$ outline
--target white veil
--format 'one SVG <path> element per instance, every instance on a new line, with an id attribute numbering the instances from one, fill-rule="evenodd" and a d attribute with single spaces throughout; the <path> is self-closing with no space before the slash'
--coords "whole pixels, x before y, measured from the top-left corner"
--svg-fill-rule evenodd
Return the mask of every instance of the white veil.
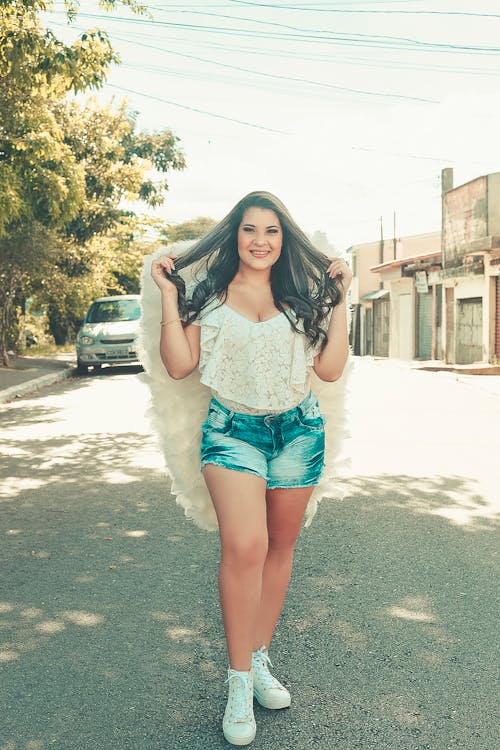
<path id="1" fill-rule="evenodd" d="M 208 530 L 217 530 L 218 524 L 212 502 L 200 470 L 201 425 L 205 419 L 211 395 L 209 389 L 200 382 L 200 376 L 197 370 L 182 380 L 173 380 L 167 373 L 159 354 L 161 307 L 160 291 L 150 274 L 152 261 L 169 251 L 178 254 L 186 251 L 193 243 L 185 241 L 161 250 L 154 255 L 146 256 L 141 277 L 141 305 L 142 311 L 139 333 L 139 356 L 145 372 L 142 377 L 149 387 L 151 398 L 149 415 L 165 460 L 166 470 L 172 481 L 170 491 L 187 516 L 199 527 Z M 319 501 L 324 497 L 341 499 L 345 494 L 340 476 L 349 464 L 342 451 L 344 440 L 348 435 L 346 413 L 346 385 L 351 365 L 349 361 L 341 378 L 333 383 L 322 382 L 312 371 L 311 387 L 318 399 L 321 411 L 326 418 L 325 433 L 325 470 L 322 478 L 314 490 L 307 507 L 305 527 L 309 526 L 316 512 Z M 180 272 L 187 284 L 191 279 L 191 267 Z"/>

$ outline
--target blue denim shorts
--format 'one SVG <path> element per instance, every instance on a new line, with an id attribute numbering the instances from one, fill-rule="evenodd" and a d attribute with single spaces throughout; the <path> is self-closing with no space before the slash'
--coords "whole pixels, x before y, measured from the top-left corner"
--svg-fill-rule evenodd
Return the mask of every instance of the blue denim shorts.
<path id="1" fill-rule="evenodd" d="M 210 401 L 207 418 L 202 427 L 201 454 L 201 468 L 208 464 L 213 464 L 238 471 L 243 471 L 265 478 L 268 488 L 287 488 L 311 486 L 318 483 L 324 467 L 324 418 L 320 413 L 317 398 L 310 392 L 296 407 L 280 413 L 264 415 L 249 415 L 231 411 L 214 398 Z"/>

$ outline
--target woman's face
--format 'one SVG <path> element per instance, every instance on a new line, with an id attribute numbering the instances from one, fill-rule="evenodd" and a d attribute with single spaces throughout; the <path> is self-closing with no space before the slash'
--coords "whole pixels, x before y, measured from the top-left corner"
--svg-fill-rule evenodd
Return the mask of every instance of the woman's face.
<path id="1" fill-rule="evenodd" d="M 282 228 L 278 216 L 273 210 L 255 206 L 247 209 L 243 215 L 238 231 L 238 251 L 240 263 L 256 270 L 265 270 L 271 267 L 280 257 L 283 239 Z"/>

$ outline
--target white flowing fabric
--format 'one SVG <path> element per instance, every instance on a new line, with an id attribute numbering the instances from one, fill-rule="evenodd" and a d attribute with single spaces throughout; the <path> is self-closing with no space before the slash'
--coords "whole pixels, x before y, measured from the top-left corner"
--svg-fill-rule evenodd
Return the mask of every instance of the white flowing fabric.
<path id="1" fill-rule="evenodd" d="M 151 262 L 167 252 L 175 252 L 179 255 L 190 247 L 191 242 L 182 242 L 145 258 L 141 279 L 141 304 L 142 312 L 139 331 L 139 356 L 145 371 L 142 377 L 150 388 L 151 404 L 148 413 L 157 435 L 168 473 L 172 480 L 170 491 L 187 516 L 199 527 L 208 530 L 216 530 L 218 526 L 214 508 L 200 470 L 201 425 L 205 419 L 211 395 L 210 389 L 200 382 L 200 372 L 196 370 L 184 379 L 174 381 L 167 373 L 159 354 L 161 307 L 160 291 L 151 276 Z M 318 399 L 321 413 L 325 416 L 325 469 L 319 484 L 315 487 L 307 507 L 305 527 L 309 526 L 323 497 L 342 499 L 345 494 L 341 478 L 350 461 L 342 452 L 344 440 L 348 436 L 346 406 L 346 386 L 351 365 L 349 361 L 341 378 L 333 383 L 322 382 L 312 371 L 311 376 L 311 389 Z M 180 272 L 187 284 L 191 279 L 190 268 Z"/>

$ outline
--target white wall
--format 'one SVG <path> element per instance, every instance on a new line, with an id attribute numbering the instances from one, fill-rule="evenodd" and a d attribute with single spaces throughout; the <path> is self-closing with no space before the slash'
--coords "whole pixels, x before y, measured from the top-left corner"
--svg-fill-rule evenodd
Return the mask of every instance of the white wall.
<path id="1" fill-rule="evenodd" d="M 479 275 L 463 278 L 445 280 L 443 287 L 449 288 L 454 286 L 455 290 L 455 309 L 454 313 L 455 325 L 455 331 L 458 314 L 456 304 L 457 300 L 472 298 L 482 298 L 482 339 L 483 361 L 487 362 L 492 358 L 491 348 L 491 342 L 490 325 L 495 325 L 490 316 L 490 312 L 491 304 L 490 300 L 491 288 L 490 281 L 487 276 Z M 445 299 L 445 294 L 443 290 L 443 304 Z M 446 316 L 446 310 L 444 306 L 443 314 Z M 457 346 L 456 335 L 455 336 L 455 347 Z"/>
<path id="2" fill-rule="evenodd" d="M 390 281 L 391 316 L 390 339 L 390 356 L 407 360 L 413 359 L 415 355 L 415 290 L 413 277 L 404 277 Z"/>

